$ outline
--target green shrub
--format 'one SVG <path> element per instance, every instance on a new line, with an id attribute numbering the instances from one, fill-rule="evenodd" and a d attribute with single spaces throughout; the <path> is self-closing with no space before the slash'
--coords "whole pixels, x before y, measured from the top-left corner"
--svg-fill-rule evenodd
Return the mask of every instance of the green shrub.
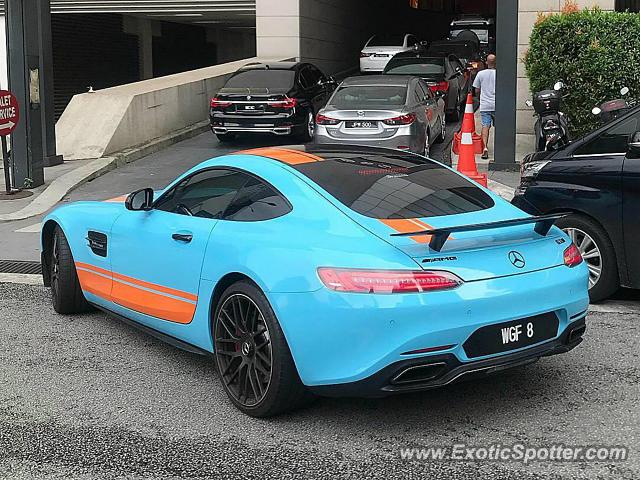
<path id="1" fill-rule="evenodd" d="M 631 91 L 628 98 L 640 98 L 640 14 L 616 12 L 605 12 L 598 9 L 592 9 L 570 13 L 554 14 L 540 17 L 533 30 L 530 41 L 530 47 L 524 58 L 527 73 L 533 92 L 551 88 L 560 79 L 567 85 L 568 96 L 564 102 L 564 110 L 570 117 L 574 136 L 585 133 L 597 125 L 598 119 L 591 114 L 591 109 L 605 101 L 620 97 L 619 90 L 626 85 Z"/>

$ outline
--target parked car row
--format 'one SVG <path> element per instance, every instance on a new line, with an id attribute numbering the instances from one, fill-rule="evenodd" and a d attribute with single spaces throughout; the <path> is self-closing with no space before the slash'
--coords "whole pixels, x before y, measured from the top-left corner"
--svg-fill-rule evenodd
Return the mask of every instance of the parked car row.
<path id="1" fill-rule="evenodd" d="M 336 81 L 324 75 L 317 67 L 308 63 L 278 62 L 249 64 L 237 71 L 210 102 L 210 122 L 212 130 L 222 142 L 233 140 L 239 133 L 270 133 L 278 135 L 295 135 L 302 143 L 314 139 L 319 143 L 344 143 L 395 148 L 421 154 L 428 155 L 433 144 L 444 140 L 446 135 L 445 92 L 438 85 L 438 80 L 448 71 L 453 72 L 453 66 L 433 64 L 434 76 L 429 83 L 417 76 L 401 75 L 394 71 L 387 75 L 348 78 L 338 86 Z M 410 68 L 411 61 L 404 68 Z"/>

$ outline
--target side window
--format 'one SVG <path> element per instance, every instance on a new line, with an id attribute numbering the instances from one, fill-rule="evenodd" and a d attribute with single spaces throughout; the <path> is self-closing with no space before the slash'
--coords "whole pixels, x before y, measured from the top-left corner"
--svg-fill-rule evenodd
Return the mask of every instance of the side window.
<path id="1" fill-rule="evenodd" d="M 414 96 L 415 101 L 419 104 L 424 102 L 424 95 L 422 91 L 420 90 L 419 85 L 420 84 L 416 83 L 413 88 Z"/>
<path id="2" fill-rule="evenodd" d="M 154 208 L 160 210 L 180 214 L 206 218 L 219 219 L 242 187 L 246 184 L 250 177 L 242 173 L 230 170 L 220 169 L 213 169 L 198 173 L 186 179 L 171 190 Z"/>
<path id="3" fill-rule="evenodd" d="M 239 192 L 227 210 L 224 216 L 224 220 L 243 222 L 262 221 L 272 219 L 283 216 L 291 211 L 291 207 L 285 198 L 271 187 L 265 183 L 255 178 L 251 177 Z"/>
<path id="4" fill-rule="evenodd" d="M 574 152 L 575 155 L 614 154 L 622 154 L 626 153 L 629 139 L 631 135 L 640 129 L 639 126 L 640 115 L 635 115 L 609 128 L 597 137 L 581 147 Z"/>
<path id="5" fill-rule="evenodd" d="M 303 68 L 300 72 L 300 82 L 301 86 L 305 89 L 309 89 L 312 85 L 311 81 L 311 77 L 309 73 L 309 69 L 307 68 Z"/>
<path id="6" fill-rule="evenodd" d="M 322 73 L 314 67 L 309 66 L 302 69 L 300 75 L 301 79 L 301 83 L 304 88 L 307 89 L 311 88 L 317 85 L 322 76 Z"/>

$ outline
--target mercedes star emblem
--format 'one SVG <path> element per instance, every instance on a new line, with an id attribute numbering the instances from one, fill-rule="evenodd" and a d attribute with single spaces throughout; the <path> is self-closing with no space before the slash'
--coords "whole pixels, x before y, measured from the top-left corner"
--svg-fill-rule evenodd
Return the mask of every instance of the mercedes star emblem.
<path id="1" fill-rule="evenodd" d="M 517 268 L 521 269 L 525 267 L 526 263 L 523 255 L 520 253 L 516 251 L 511 251 L 508 255 L 510 262 Z"/>

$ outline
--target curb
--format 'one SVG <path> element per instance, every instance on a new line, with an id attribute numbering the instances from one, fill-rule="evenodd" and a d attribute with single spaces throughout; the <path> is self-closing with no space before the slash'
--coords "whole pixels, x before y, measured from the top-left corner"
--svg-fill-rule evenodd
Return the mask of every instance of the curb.
<path id="1" fill-rule="evenodd" d="M 22 220 L 44 214 L 59 202 L 71 191 L 87 182 L 92 180 L 108 172 L 156 152 L 174 144 L 202 133 L 208 129 L 208 121 L 204 121 L 171 134 L 154 140 L 146 144 L 118 152 L 111 156 L 99 158 L 69 172 L 56 179 L 39 195 L 23 208 L 13 213 L 0 214 L 0 223 Z"/>

